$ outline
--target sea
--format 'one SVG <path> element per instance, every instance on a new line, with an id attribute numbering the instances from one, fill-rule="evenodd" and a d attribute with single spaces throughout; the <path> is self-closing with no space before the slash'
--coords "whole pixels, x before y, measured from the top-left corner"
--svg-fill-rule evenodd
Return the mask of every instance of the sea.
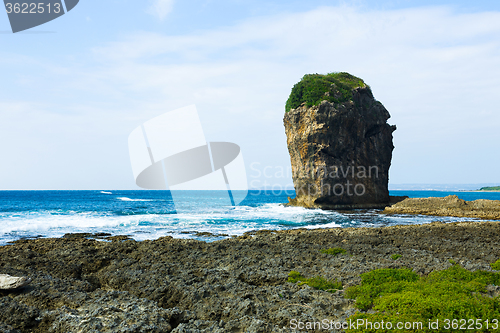
<path id="1" fill-rule="evenodd" d="M 209 242 L 263 229 L 278 230 L 301 228 L 313 229 L 318 228 L 376 227 L 430 223 L 434 221 L 448 222 L 475 221 L 470 218 L 399 215 L 382 215 L 380 210 L 329 211 L 283 206 L 290 193 L 259 190 L 249 191 L 245 199 L 238 206 L 229 206 L 211 205 L 221 196 L 219 191 L 184 191 L 181 198 L 189 203 L 189 209 L 177 212 L 169 191 L 131 190 L 127 191 L 101 190 L 77 191 L 5 191 L 0 191 L 0 246 L 21 239 L 61 237 L 69 233 L 106 233 L 112 235 L 126 235 L 136 240 L 152 240 L 167 236 L 196 239 Z M 455 195 L 467 201 L 481 199 L 500 200 L 500 192 L 483 192 L 400 190 L 393 190 L 389 193 L 394 196 L 425 197 L 443 197 L 449 195 Z"/>

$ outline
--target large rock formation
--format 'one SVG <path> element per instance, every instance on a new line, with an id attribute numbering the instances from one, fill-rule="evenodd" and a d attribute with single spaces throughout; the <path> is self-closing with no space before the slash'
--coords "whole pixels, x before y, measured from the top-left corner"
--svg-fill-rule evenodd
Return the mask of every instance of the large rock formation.
<path id="1" fill-rule="evenodd" d="M 295 199 L 289 199 L 289 204 L 307 207 L 329 209 L 382 208 L 388 204 L 390 200 L 388 189 L 388 174 L 393 151 L 392 132 L 397 128 L 386 123 L 390 115 L 383 105 L 374 98 L 370 88 L 362 80 L 347 73 L 333 73 L 325 75 L 314 74 L 304 76 L 302 80 L 294 86 L 287 102 L 284 122 L 291 161 L 293 182 L 297 195 Z"/>

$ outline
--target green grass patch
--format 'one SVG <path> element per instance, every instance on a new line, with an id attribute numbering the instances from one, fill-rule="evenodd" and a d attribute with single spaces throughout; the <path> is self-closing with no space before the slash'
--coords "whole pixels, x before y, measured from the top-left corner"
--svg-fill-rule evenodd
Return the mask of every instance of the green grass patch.
<path id="1" fill-rule="evenodd" d="M 391 257 L 392 260 L 396 260 L 402 257 L 402 255 L 398 254 L 393 254 Z"/>
<path id="2" fill-rule="evenodd" d="M 472 331 L 492 331 L 494 319 L 500 319 L 500 299 L 485 296 L 486 286 L 490 284 L 498 285 L 500 281 L 500 274 L 491 272 L 481 271 L 470 272 L 457 264 L 445 270 L 432 272 L 427 276 L 421 277 L 409 269 L 380 269 L 361 274 L 362 281 L 360 285 L 351 287 L 346 290 L 346 297 L 356 299 L 356 306 L 363 310 L 373 309 L 378 312 L 372 314 L 364 313 L 358 313 L 350 317 L 351 321 L 366 320 L 370 322 L 390 322 L 394 325 L 393 329 L 372 329 L 368 326 L 356 329 L 346 330 L 350 332 L 444 332 L 460 331 L 456 327 L 450 326 L 447 330 L 445 319 L 456 320 L 465 319 L 467 328 L 473 319 L 474 327 Z M 414 323 L 421 322 L 423 326 L 409 329 L 396 330 L 396 323 L 405 321 Z M 489 319 L 489 330 L 484 325 L 480 329 L 476 324 L 475 319 L 481 319 L 483 323 Z M 439 320 L 439 329 L 428 329 L 429 320 L 434 321 Z"/>
<path id="3" fill-rule="evenodd" d="M 339 248 L 336 247 L 336 248 L 323 249 L 319 251 L 322 253 L 323 253 L 331 255 L 344 254 L 348 252 L 345 249 Z"/>
<path id="4" fill-rule="evenodd" d="M 288 282 L 294 283 L 298 283 L 299 286 L 304 284 L 308 285 L 313 288 L 333 293 L 337 290 L 342 289 L 342 283 L 336 280 L 328 280 L 324 278 L 319 276 L 310 278 L 306 278 L 302 276 L 299 272 L 295 271 L 291 271 L 288 275 Z"/>
<path id="5" fill-rule="evenodd" d="M 353 89 L 359 87 L 368 87 L 363 80 L 348 73 L 344 72 L 336 72 L 324 75 L 322 74 L 307 74 L 293 87 L 285 107 L 286 112 L 296 108 L 305 102 L 307 107 L 318 105 L 324 100 L 334 103 L 340 103 L 352 100 L 353 94 Z"/>
<path id="6" fill-rule="evenodd" d="M 500 270 L 500 259 L 499 259 L 495 262 L 490 264 L 490 265 L 492 268 L 492 269 L 496 270 Z"/>

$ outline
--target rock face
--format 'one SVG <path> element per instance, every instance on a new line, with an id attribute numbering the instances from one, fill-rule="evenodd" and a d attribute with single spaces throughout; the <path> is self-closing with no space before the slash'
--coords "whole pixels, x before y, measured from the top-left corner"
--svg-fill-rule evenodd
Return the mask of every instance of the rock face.
<path id="1" fill-rule="evenodd" d="M 306 75 L 293 89 L 287 104 L 289 110 L 285 113 L 284 122 L 292 169 L 292 176 L 297 197 L 289 200 L 289 204 L 313 208 L 334 209 L 373 208 L 383 208 L 389 203 L 388 176 L 393 151 L 392 132 L 397 128 L 386 123 L 390 115 L 383 105 L 374 98 L 370 88 L 362 80 L 347 73 L 336 73 L 325 75 Z"/>
<path id="2" fill-rule="evenodd" d="M 500 200 L 488 200 L 480 199 L 473 201 L 467 201 L 460 199 L 455 195 L 451 195 L 443 198 L 432 197 L 428 198 L 409 198 L 404 200 L 389 207 L 386 207 L 383 213 L 390 214 L 402 214 L 443 216 L 466 217 L 493 220 L 500 220 Z"/>

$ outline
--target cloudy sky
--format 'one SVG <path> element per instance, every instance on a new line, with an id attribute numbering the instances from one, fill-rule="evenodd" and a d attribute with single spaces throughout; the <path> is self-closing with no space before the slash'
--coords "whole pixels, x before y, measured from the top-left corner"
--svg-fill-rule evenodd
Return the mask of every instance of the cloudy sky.
<path id="1" fill-rule="evenodd" d="M 496 1 L 320 1 L 165 0 L 145 1 L 119 0 L 96 1 L 82 0 L 71 12 L 53 21 L 25 32 L 12 34 L 6 13 L 0 15 L 0 189 L 136 189 L 128 155 L 127 139 L 131 131 L 145 121 L 168 111 L 196 103 L 207 141 L 233 141 L 241 146 L 251 186 L 291 184 L 290 164 L 282 120 L 285 102 L 293 85 L 306 73 L 349 72 L 364 79 L 391 114 L 389 122 L 399 127 L 394 134 L 395 149 L 390 174 L 390 184 L 415 183 L 500 183 L 500 3 Z"/>

